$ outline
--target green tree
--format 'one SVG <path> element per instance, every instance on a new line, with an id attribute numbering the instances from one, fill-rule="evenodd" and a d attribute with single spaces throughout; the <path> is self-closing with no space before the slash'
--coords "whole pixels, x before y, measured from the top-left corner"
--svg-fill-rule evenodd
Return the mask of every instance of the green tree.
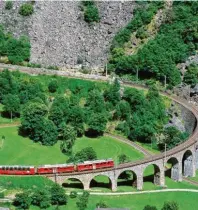
<path id="1" fill-rule="evenodd" d="M 87 97 L 85 106 L 87 110 L 85 111 L 93 110 L 95 113 L 98 112 L 100 113 L 106 111 L 104 98 L 103 96 L 98 89 L 94 88 L 96 89 L 91 90 L 88 95 Z"/>
<path id="2" fill-rule="evenodd" d="M 71 126 L 70 125 L 66 125 L 63 131 L 63 135 L 61 145 L 60 143 L 60 148 L 62 152 L 62 153 L 66 154 L 71 153 L 72 149 L 72 145 L 73 146 L 76 139 L 76 133 L 75 129 Z"/>
<path id="3" fill-rule="evenodd" d="M 19 116 L 20 112 L 20 101 L 18 96 L 16 95 L 8 94 L 3 97 L 3 101 L 4 107 L 3 106 L 4 111 L 9 113 L 10 115 L 11 121 L 12 123 L 12 118 L 16 116 Z"/>
<path id="4" fill-rule="evenodd" d="M 162 210 L 179 210 L 179 207 L 177 203 L 173 201 L 171 202 L 165 202 L 162 208 Z"/>
<path id="5" fill-rule="evenodd" d="M 39 98 L 44 104 L 46 101 L 46 97 L 44 93 L 43 87 L 42 87 L 41 83 L 34 79 L 31 78 L 27 80 L 25 79 L 20 80 L 20 85 L 19 92 L 20 102 L 23 104 L 27 103 L 27 102 L 36 98 Z"/>
<path id="6" fill-rule="evenodd" d="M 170 127 L 165 127 L 163 131 L 164 138 L 161 140 L 160 138 L 157 142 L 158 146 L 160 150 L 164 150 L 165 144 L 166 142 L 167 148 L 167 149 L 171 149 L 177 145 L 178 144 L 182 142 L 187 139 L 188 135 L 189 137 L 188 133 L 184 132 L 182 132 L 175 127 L 173 126 L 168 126 Z"/>
<path id="7" fill-rule="evenodd" d="M 52 146 L 56 143 L 57 143 L 58 134 L 57 129 L 53 122 L 51 120 L 44 118 L 40 118 L 40 119 L 36 124 L 34 128 L 34 130 L 30 137 L 35 141 L 40 141 L 43 145 Z"/>
<path id="8" fill-rule="evenodd" d="M 67 196 L 65 194 L 65 190 L 57 184 L 54 184 L 51 189 L 51 204 L 54 205 L 66 205 L 67 203 Z"/>
<path id="9" fill-rule="evenodd" d="M 107 117 L 104 112 L 102 113 L 96 113 L 93 111 L 91 111 L 87 117 L 87 123 L 86 121 L 88 129 L 88 130 L 87 134 L 91 136 L 93 136 L 102 135 L 104 132 L 106 128 L 107 121 Z"/>
<path id="10" fill-rule="evenodd" d="M 8 10 L 12 9 L 13 5 L 13 2 L 9 0 L 10 1 L 6 1 L 5 9 Z"/>
<path id="11" fill-rule="evenodd" d="M 80 106 L 72 106 L 69 111 L 68 122 L 70 124 L 73 126 L 77 133 L 77 136 L 82 136 L 84 133 L 84 124 L 85 120 L 84 111 Z"/>
<path id="12" fill-rule="evenodd" d="M 140 91 L 136 89 L 130 88 L 130 89 L 128 88 L 126 89 L 125 89 L 123 97 L 123 99 L 129 103 L 132 111 L 134 112 L 135 111 L 139 109 L 139 107 L 143 105 L 145 101 L 145 98 L 143 92 Z"/>
<path id="13" fill-rule="evenodd" d="M 109 89 L 104 92 L 104 95 L 105 101 L 111 102 L 114 107 L 121 99 L 120 92 L 120 85 L 118 80 L 117 77 L 114 81 L 113 85 L 111 85 Z"/>
<path id="14" fill-rule="evenodd" d="M 87 207 L 89 197 L 89 193 L 86 191 L 85 190 L 81 196 L 80 195 L 77 202 L 76 203 L 77 206 L 79 210 L 85 210 Z"/>
<path id="15" fill-rule="evenodd" d="M 69 108 L 70 110 L 69 106 L 69 102 L 68 98 L 67 98 L 64 96 L 61 95 L 56 97 L 55 98 L 53 102 L 51 110 L 52 110 L 56 107 L 57 107 L 62 111 L 65 123 L 68 119 L 69 113 L 70 112 Z"/>
<path id="16" fill-rule="evenodd" d="M 124 154 L 122 154 L 118 156 L 119 165 L 120 164 L 130 161 L 129 160 L 129 158 Z"/>
<path id="17" fill-rule="evenodd" d="M 154 206 L 146 205 L 143 210 L 156 210 L 158 209 Z"/>
<path id="18" fill-rule="evenodd" d="M 84 10 L 84 20 L 89 23 L 95 22 L 99 22 L 100 19 L 98 9 L 95 5 L 87 5 Z"/>
<path id="19" fill-rule="evenodd" d="M 45 117 L 48 112 L 48 108 L 44 104 L 36 102 L 30 102 L 24 105 L 22 113 L 21 118 L 22 129 L 27 131 L 30 134 L 34 129 L 40 120 L 44 117 Z"/>
<path id="20" fill-rule="evenodd" d="M 126 120 L 130 118 L 131 112 L 131 108 L 129 103 L 123 100 L 121 101 L 116 105 L 115 110 L 114 117 L 115 119 Z"/>
<path id="21" fill-rule="evenodd" d="M 57 91 L 58 85 L 58 81 L 55 79 L 53 79 L 53 81 L 52 79 L 48 85 L 48 88 L 49 92 L 53 93 Z"/>
<path id="22" fill-rule="evenodd" d="M 192 64 L 187 68 L 187 70 L 184 75 L 184 82 L 187 84 L 191 84 L 189 85 L 195 86 L 198 82 L 198 65 Z"/>
<path id="23" fill-rule="evenodd" d="M 72 157 L 67 161 L 70 162 L 82 162 L 90 160 L 95 160 L 97 159 L 97 155 L 93 148 L 91 147 L 87 147 L 78 152 Z"/>
<path id="24" fill-rule="evenodd" d="M 29 15 L 33 14 L 34 10 L 33 5 L 30 3 L 25 3 L 21 5 L 19 9 L 19 14 L 23 16 L 31 16 Z"/>
<path id="25" fill-rule="evenodd" d="M 15 198 L 13 202 L 14 206 L 15 206 L 19 209 L 29 209 L 30 205 L 31 205 L 31 201 L 32 201 L 30 196 L 28 192 L 22 192 L 24 193 L 19 193 L 15 195 Z"/>
<path id="26" fill-rule="evenodd" d="M 97 203 L 96 204 L 96 208 L 108 208 L 108 206 L 105 202 L 101 201 Z"/>
<path id="27" fill-rule="evenodd" d="M 104 99 L 101 93 L 96 89 L 93 90 L 89 92 L 85 106 L 86 121 L 87 127 L 87 134 L 92 136 L 101 135 L 104 131 L 105 130 L 108 117 L 108 114 L 106 110 Z"/>
<path id="28" fill-rule="evenodd" d="M 41 208 L 42 209 L 48 208 L 50 205 L 51 204 L 50 195 L 48 191 L 44 189 L 36 189 L 31 196 L 32 200 L 32 204 L 37 206 Z"/>
<path id="29" fill-rule="evenodd" d="M 50 108 L 49 119 L 53 121 L 53 123 L 58 127 L 56 128 L 60 128 L 61 125 L 65 120 L 64 114 L 62 110 L 57 106 L 52 106 L 51 110 Z"/>

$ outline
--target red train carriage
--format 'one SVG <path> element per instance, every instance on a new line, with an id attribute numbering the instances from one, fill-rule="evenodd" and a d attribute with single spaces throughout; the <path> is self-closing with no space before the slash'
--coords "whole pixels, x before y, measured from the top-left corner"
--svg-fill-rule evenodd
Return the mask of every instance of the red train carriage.
<path id="1" fill-rule="evenodd" d="M 89 170 L 93 170 L 93 163 L 91 161 L 87 161 L 82 163 L 77 164 L 76 169 L 78 171 L 84 171 Z"/>
<path id="2" fill-rule="evenodd" d="M 108 168 L 114 167 L 114 161 L 111 159 L 107 159 L 109 160 L 104 160 L 96 161 L 92 164 L 94 164 L 96 169 L 107 168 Z"/>
<path id="3" fill-rule="evenodd" d="M 108 159 L 106 160 L 102 160 L 90 161 L 86 161 L 82 163 L 79 163 L 77 166 L 77 171 L 81 171 L 92 170 L 96 169 L 109 168 L 114 167 L 114 163 L 112 159 Z"/>
<path id="4" fill-rule="evenodd" d="M 60 165 L 56 165 L 56 173 L 65 173 L 74 172 L 75 170 L 75 165 L 71 164 L 58 164 Z"/>
<path id="5" fill-rule="evenodd" d="M 0 174 L 7 175 L 33 175 L 35 174 L 35 170 L 34 166 L 22 166 L 14 165 L 12 166 L 0 166 Z"/>
<path id="6" fill-rule="evenodd" d="M 47 165 L 39 166 L 37 169 L 37 173 L 40 174 L 56 173 L 66 173 L 73 172 L 75 170 L 75 166 L 71 164 L 58 164 L 54 165 Z"/>

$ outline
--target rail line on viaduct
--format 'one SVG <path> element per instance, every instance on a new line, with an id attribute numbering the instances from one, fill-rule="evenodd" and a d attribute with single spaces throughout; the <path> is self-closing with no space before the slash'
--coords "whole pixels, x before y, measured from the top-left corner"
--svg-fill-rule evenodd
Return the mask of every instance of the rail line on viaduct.
<path id="1" fill-rule="evenodd" d="M 186 101 L 175 96 L 169 95 L 167 93 L 161 92 L 161 95 L 165 96 L 184 107 L 193 115 L 196 121 L 196 124 L 193 132 L 189 139 L 170 150 L 165 153 L 161 153 L 156 155 L 148 156 L 145 159 L 122 164 L 110 169 L 97 170 L 71 173 L 59 174 L 50 174 L 46 176 L 51 180 L 58 183 L 62 185 L 67 179 L 73 178 L 77 179 L 82 183 L 85 190 L 89 190 L 91 181 L 98 175 L 104 175 L 108 177 L 110 181 L 112 191 L 117 191 L 117 182 L 118 178 L 123 172 L 127 171 L 131 171 L 133 174 L 133 186 L 136 186 L 138 190 L 143 190 L 143 183 L 144 171 L 148 166 L 153 165 L 154 167 L 154 172 L 153 181 L 155 185 L 165 186 L 165 181 L 166 163 L 169 162 L 172 164 L 171 173 L 171 178 L 176 181 L 182 181 L 183 176 L 186 177 L 191 177 L 195 176 L 196 170 L 198 167 L 198 128 L 197 124 L 198 120 L 198 109 L 194 106 Z M 108 81 L 108 78 L 100 76 L 101 77 L 95 76 L 77 75 L 67 72 L 33 68 L 12 66 L 10 65 L 0 64 L 0 68 L 1 70 L 6 68 L 12 71 L 18 69 L 22 72 L 34 75 L 40 74 L 55 75 L 63 76 L 68 77 L 74 77 L 83 79 L 104 81 Z M 122 86 L 144 89 L 147 88 L 141 86 L 128 83 L 123 83 Z"/>

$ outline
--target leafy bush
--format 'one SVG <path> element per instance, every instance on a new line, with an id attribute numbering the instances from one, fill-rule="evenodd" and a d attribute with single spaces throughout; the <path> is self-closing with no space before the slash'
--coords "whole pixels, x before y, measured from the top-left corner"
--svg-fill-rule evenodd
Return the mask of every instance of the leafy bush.
<path id="1" fill-rule="evenodd" d="M 0 192 L 0 198 L 4 198 L 5 197 L 4 192 Z"/>
<path id="2" fill-rule="evenodd" d="M 95 160 L 97 159 L 97 155 L 95 151 L 94 151 L 92 147 L 87 147 L 78 152 L 72 157 L 67 161 L 70 162 L 81 162 L 91 160 Z"/>
<path id="3" fill-rule="evenodd" d="M 187 68 L 187 70 L 184 75 L 184 82 L 187 84 L 191 84 L 189 85 L 195 86 L 198 82 L 198 65 L 192 64 Z"/>
<path id="4" fill-rule="evenodd" d="M 34 11 L 33 6 L 33 5 L 29 3 L 25 3 L 21 5 L 19 10 L 19 14 L 23 16 L 31 16 L 29 15 L 33 14 Z"/>
<path id="5" fill-rule="evenodd" d="M 76 198 L 77 196 L 77 192 L 75 191 L 71 191 L 70 194 L 70 198 Z"/>
<path id="6" fill-rule="evenodd" d="M 84 12 L 84 20 L 89 23 L 98 22 L 99 22 L 100 19 L 98 10 L 97 6 L 96 6 L 94 1 L 82 1 L 83 8 Z"/>
<path id="7" fill-rule="evenodd" d="M 53 79 L 54 80 L 51 80 L 48 86 L 48 88 L 49 92 L 53 93 L 56 92 L 57 88 L 58 88 L 58 84 L 57 80 Z"/>
<path id="8" fill-rule="evenodd" d="M 6 1 L 5 9 L 7 10 L 11 10 L 13 6 L 13 2 L 11 1 Z"/>
<path id="9" fill-rule="evenodd" d="M 22 192 L 24 193 L 19 193 L 15 195 L 15 198 L 13 202 L 14 206 L 15 206 L 19 209 L 29 209 L 29 208 L 31 204 L 32 198 L 31 200 L 30 193 L 26 192 Z"/>
<path id="10" fill-rule="evenodd" d="M 15 64 L 20 64 L 24 61 L 28 61 L 30 56 L 30 43 L 28 38 L 24 36 L 22 36 L 18 39 L 15 39 L 12 35 L 8 33 L 8 34 L 5 33 L 3 28 L 4 27 L 0 26 L 0 55 L 3 56 L 7 56 L 10 63 Z"/>
<path id="11" fill-rule="evenodd" d="M 99 22 L 100 19 L 98 9 L 95 5 L 93 6 L 91 5 L 90 7 L 90 5 L 86 7 L 84 14 L 84 20 L 89 23 L 95 22 Z"/>

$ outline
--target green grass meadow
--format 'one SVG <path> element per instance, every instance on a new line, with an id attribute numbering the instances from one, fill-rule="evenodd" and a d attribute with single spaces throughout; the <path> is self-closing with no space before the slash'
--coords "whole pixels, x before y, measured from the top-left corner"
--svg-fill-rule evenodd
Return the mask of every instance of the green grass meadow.
<path id="1" fill-rule="evenodd" d="M 147 205 L 153 205 L 157 207 L 160 210 L 165 202 L 168 201 L 175 201 L 177 202 L 179 206 L 179 210 L 197 210 L 197 193 L 189 192 L 158 192 L 160 193 L 146 194 L 129 195 L 111 196 L 102 196 L 90 195 L 88 205 L 86 209 L 87 210 L 93 210 L 96 208 L 96 204 L 101 201 L 107 203 L 108 207 L 115 208 L 128 208 L 131 210 L 143 210 L 144 206 Z M 78 197 L 73 199 L 69 198 L 68 200 L 68 204 L 66 206 L 62 206 L 58 209 L 63 210 L 78 210 L 76 203 L 78 201 Z M 30 210 L 39 210 L 40 208 L 31 205 Z M 52 206 L 46 210 L 54 210 L 56 206 Z"/>
<path id="2" fill-rule="evenodd" d="M 0 128 L 0 137 L 4 135 L 5 139 L 2 143 L 2 139 L 0 139 L 2 147 L 0 150 L 0 165 L 13 164 L 29 165 L 52 164 L 65 163 L 69 156 L 62 154 L 60 150 L 60 146 L 59 142 L 53 146 L 43 146 L 38 143 L 35 143 L 28 138 L 23 137 L 18 135 L 18 127 L 8 127 L 6 128 Z M 83 137 L 76 140 L 75 145 L 73 149 L 74 153 L 86 147 L 91 146 L 96 151 L 98 159 L 112 158 L 116 161 L 118 161 L 118 156 L 124 152 L 131 160 L 143 159 L 143 155 L 128 145 L 108 137 L 92 138 Z"/>

